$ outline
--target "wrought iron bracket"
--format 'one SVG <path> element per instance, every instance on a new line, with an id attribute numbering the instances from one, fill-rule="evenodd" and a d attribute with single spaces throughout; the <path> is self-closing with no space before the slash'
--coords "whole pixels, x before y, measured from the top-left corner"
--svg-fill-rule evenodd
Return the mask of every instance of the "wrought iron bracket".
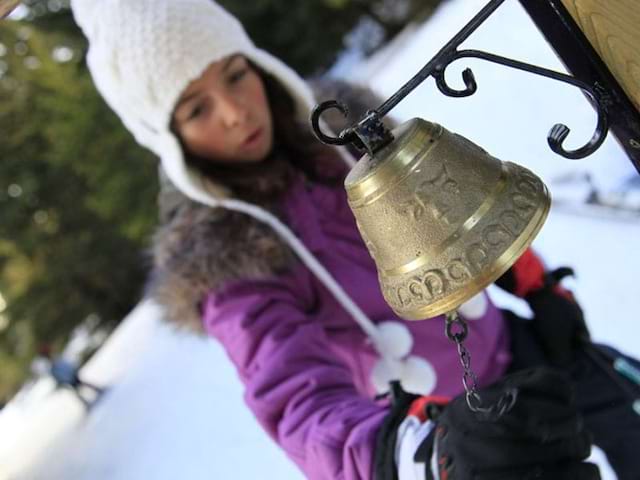
<path id="1" fill-rule="evenodd" d="M 325 143 L 336 145 L 345 145 L 351 143 L 361 149 L 365 149 L 372 154 L 394 140 L 391 134 L 382 124 L 381 119 L 421 83 L 429 77 L 433 77 L 439 90 L 445 95 L 452 97 L 465 97 L 474 94 L 477 89 L 477 82 L 471 69 L 467 68 L 461 73 L 465 89 L 453 89 L 446 81 L 445 72 L 450 64 L 462 58 L 476 58 L 563 82 L 581 89 L 593 104 L 597 114 L 597 125 L 591 139 L 583 146 L 574 150 L 567 150 L 563 145 L 570 132 L 570 127 L 560 123 L 553 125 L 547 137 L 550 148 L 557 154 L 570 159 L 579 159 L 589 156 L 599 148 L 606 138 L 609 128 L 609 107 L 611 102 L 606 90 L 601 89 L 573 76 L 479 50 L 458 50 L 459 46 L 486 20 L 503 4 L 505 0 L 491 0 L 409 81 L 377 108 L 371 110 L 355 124 L 342 130 L 336 138 L 328 135 L 321 130 L 321 116 L 329 109 L 339 109 L 346 117 L 347 107 L 343 104 L 334 100 L 319 104 L 313 111 L 311 117 L 312 128 L 316 136 Z"/>
<path id="2" fill-rule="evenodd" d="M 601 93 L 602 101 L 606 102 L 608 112 L 609 128 L 635 167 L 640 173 L 640 112 L 589 40 L 584 32 L 564 5 L 564 0 L 518 0 L 522 6 L 570 72 L 577 78 L 588 84 Z"/>

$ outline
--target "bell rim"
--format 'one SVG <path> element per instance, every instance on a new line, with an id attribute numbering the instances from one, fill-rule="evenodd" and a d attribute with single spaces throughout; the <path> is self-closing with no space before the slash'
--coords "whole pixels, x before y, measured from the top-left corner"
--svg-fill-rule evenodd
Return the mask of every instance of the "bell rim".
<path id="1" fill-rule="evenodd" d="M 551 206 L 551 198 L 547 187 L 543 184 L 545 201 L 534 215 L 530 223 L 520 236 L 522 242 L 516 242 L 503 252 L 494 263 L 495 267 L 468 284 L 474 288 L 464 288 L 457 294 L 449 295 L 444 299 L 424 307 L 405 312 L 394 312 L 400 317 L 409 321 L 420 321 L 432 319 L 443 314 L 456 310 L 459 306 L 479 293 L 506 272 L 533 242 L 547 219 Z"/>

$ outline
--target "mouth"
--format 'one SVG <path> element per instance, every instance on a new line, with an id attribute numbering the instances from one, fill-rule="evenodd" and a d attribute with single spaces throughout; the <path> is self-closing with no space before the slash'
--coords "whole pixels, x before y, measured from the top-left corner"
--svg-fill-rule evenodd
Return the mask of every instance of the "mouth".
<path id="1" fill-rule="evenodd" d="M 242 145 L 246 148 L 250 148 L 254 146 L 258 143 L 262 136 L 263 132 L 263 128 L 258 128 L 251 133 L 251 134 L 246 137 Z"/>

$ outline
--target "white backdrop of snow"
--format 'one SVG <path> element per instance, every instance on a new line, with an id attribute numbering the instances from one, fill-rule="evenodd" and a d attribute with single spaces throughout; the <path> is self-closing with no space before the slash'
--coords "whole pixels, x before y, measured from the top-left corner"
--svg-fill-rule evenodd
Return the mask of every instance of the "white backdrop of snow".
<path id="1" fill-rule="evenodd" d="M 143 300 L 81 372 L 89 380 L 110 386 L 110 390 L 86 417 L 76 399 L 67 391 L 52 391 L 53 383 L 45 378 L 28 387 L 0 412 L 0 480 L 29 479 L 101 480 L 172 479 L 176 478 L 301 479 L 302 475 L 259 427 L 243 403 L 241 386 L 221 347 L 212 341 L 177 334 L 160 323 L 161 311 L 152 303 Z M 569 161 L 552 154 L 546 143 L 547 132 L 555 122 L 566 123 L 572 130 L 567 145 L 574 149 L 592 137 L 596 115 L 579 90 L 556 82 L 477 60 L 461 60 L 451 66 L 447 74 L 451 84 L 461 89 L 460 72 L 469 65 L 477 76 L 478 92 L 467 99 L 452 99 L 439 94 L 432 80 L 425 82 L 391 113 L 401 121 L 418 115 L 472 139 L 496 157 L 522 164 L 538 174 L 553 188 L 553 180 L 567 174 L 589 172 L 601 191 L 613 190 L 636 172 L 612 136 L 596 154 L 582 161 Z M 534 245 L 550 266 L 573 265 L 578 275 L 570 284 L 585 309 L 593 338 L 640 357 L 636 274 L 640 269 L 640 257 L 633 241 L 640 237 L 640 223 L 575 216 L 554 208 Z M 480 0 L 448 0 L 426 24 L 413 27 L 370 61 L 340 68 L 349 78 L 369 84 L 386 99 L 411 77 L 486 3 Z M 516 0 L 508 0 L 462 47 L 484 50 L 558 70 L 564 69 Z M 500 303 L 526 313 L 526 307 L 491 288 L 492 297 Z M 616 477 L 604 466 L 603 479 L 610 480 Z"/>

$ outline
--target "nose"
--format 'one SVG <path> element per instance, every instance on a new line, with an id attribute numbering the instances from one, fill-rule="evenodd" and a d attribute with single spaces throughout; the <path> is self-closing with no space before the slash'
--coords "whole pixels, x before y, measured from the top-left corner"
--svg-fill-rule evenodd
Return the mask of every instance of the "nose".
<path id="1" fill-rule="evenodd" d="M 242 124 L 247 121 L 248 115 L 248 109 L 245 103 L 241 98 L 237 98 L 227 95 L 229 96 L 224 96 L 218 99 L 218 110 L 221 116 L 221 120 L 226 127 L 229 128 Z"/>

